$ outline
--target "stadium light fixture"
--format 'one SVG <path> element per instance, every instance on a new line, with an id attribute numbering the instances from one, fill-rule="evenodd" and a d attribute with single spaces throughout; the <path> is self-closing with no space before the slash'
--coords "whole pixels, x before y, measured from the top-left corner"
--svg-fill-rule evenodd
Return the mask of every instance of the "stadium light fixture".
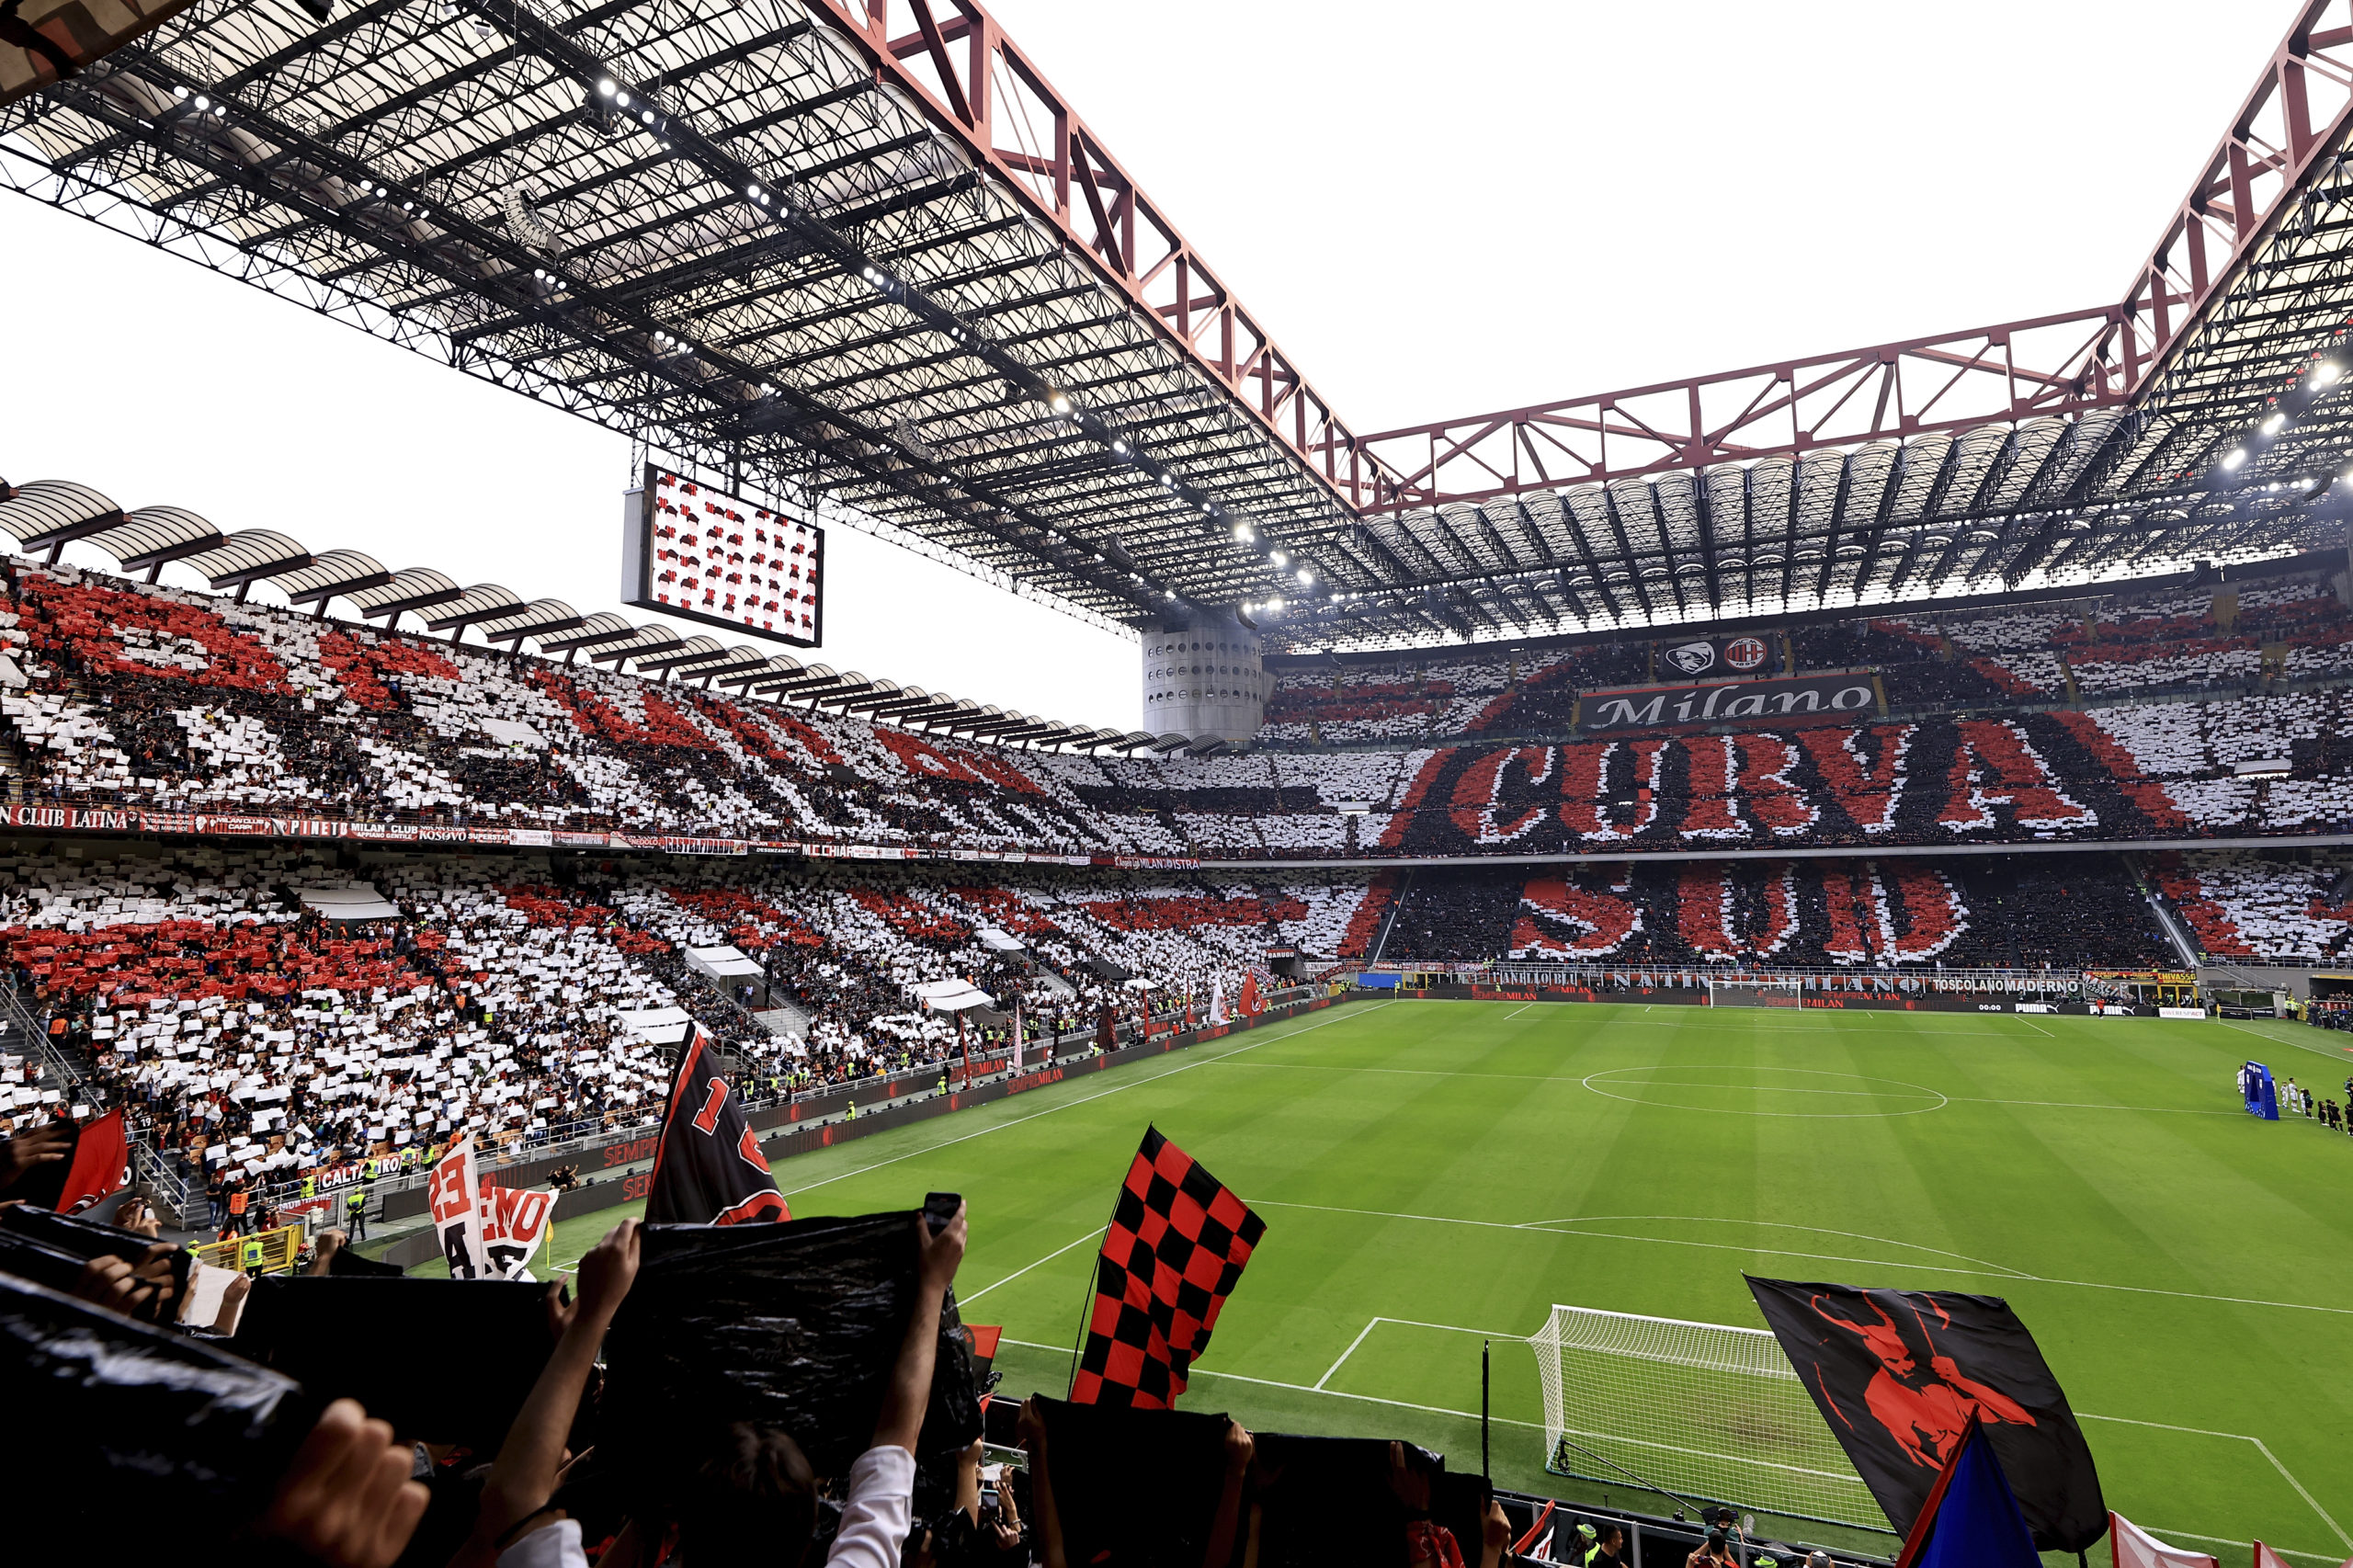
<path id="1" fill-rule="evenodd" d="M 1287 554 L 1279 549 L 1271 552 L 1271 562 L 1278 569 L 1287 565 L 1288 562 Z"/>
<path id="2" fill-rule="evenodd" d="M 1050 409 L 1057 415 L 1069 415 L 1073 406 L 1070 398 L 1063 392 L 1057 390 L 1049 393 L 1048 402 Z"/>
<path id="3" fill-rule="evenodd" d="M 625 91 L 617 90 L 615 97 L 616 107 L 625 108 L 631 106 L 631 96 Z"/>
<path id="4" fill-rule="evenodd" d="M 2316 391 L 2334 384 L 2342 375 L 2342 369 L 2336 363 L 2332 361 L 2323 363 L 2315 369 L 2309 379 L 2308 384 Z"/>
<path id="5" fill-rule="evenodd" d="M 194 107 L 198 111 L 202 112 L 209 110 L 211 106 L 209 97 L 199 94 L 194 100 Z"/>
<path id="6" fill-rule="evenodd" d="M 618 91 L 617 84 L 609 77 L 604 77 L 597 82 L 596 90 L 600 97 L 614 97 Z"/>
<path id="7" fill-rule="evenodd" d="M 1114 440 L 1111 449 L 1115 455 L 1127 456 L 1130 449 L 1124 440 Z"/>
<path id="8" fill-rule="evenodd" d="M 1302 567 L 1296 574 L 1298 581 L 1303 585 L 1313 585 L 1313 577 L 1312 572 Z"/>
<path id="9" fill-rule="evenodd" d="M 2248 455 L 2245 448 L 2234 449 L 2221 460 L 2221 466 L 2226 471 L 2234 471 L 2244 464 Z"/>
<path id="10" fill-rule="evenodd" d="M 1233 537 L 1239 542 L 1247 544 L 1254 540 L 1256 535 L 1247 524 L 1238 523 L 1233 526 Z"/>
<path id="11" fill-rule="evenodd" d="M 2261 425 L 2261 433 L 2267 436 L 2276 435 L 2288 420 L 2284 412 L 2275 412 Z"/>

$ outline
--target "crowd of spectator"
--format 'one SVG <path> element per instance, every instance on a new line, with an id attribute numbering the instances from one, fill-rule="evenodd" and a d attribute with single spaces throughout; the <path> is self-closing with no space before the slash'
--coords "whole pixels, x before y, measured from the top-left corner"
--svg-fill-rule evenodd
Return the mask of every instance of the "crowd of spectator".
<path id="1" fill-rule="evenodd" d="M 2341 964 L 2353 960 L 2353 861 L 2337 850 L 2287 850 L 2257 854 L 2209 851 L 2169 853 L 2152 858 L 2149 878 L 2187 928 L 2200 951 L 2215 960 L 2291 966 Z"/>
<path id="2" fill-rule="evenodd" d="M 197 1187 L 223 1176 L 275 1187 L 372 1158 L 409 1161 L 468 1126 L 488 1143 L 525 1145 L 646 1122 L 662 1106 L 673 1009 L 696 1018 L 760 1092 L 783 1094 L 947 1062 L 961 1046 L 956 1020 L 923 1006 L 920 987 L 951 978 L 977 984 L 1007 1013 L 1020 1002 L 1029 1035 L 1090 1030 L 1102 1013 L 1235 1000 L 1253 975 L 1271 985 L 1270 948 L 1331 954 L 1345 945 L 1367 892 L 1361 878 L 1309 876 L 1277 887 L 1047 867 L 989 883 L 946 866 L 885 870 L 847 863 L 789 868 L 746 858 L 679 862 L 389 854 L 339 865 L 320 850 L 224 850 L 199 845 L 85 859 L 40 852 L 0 855 L 0 947 L 32 1012 L 51 1016 L 57 1044 L 85 1063 L 97 1105 L 125 1105 L 134 1131 Z M 0 1072 L 0 1130 L 49 1112 L 23 1062 Z M 691 962 L 697 949 L 731 949 L 758 966 L 757 978 L 720 981 Z M 333 917 L 355 892 L 384 900 L 381 918 Z"/>
<path id="3" fill-rule="evenodd" d="M 1878 616 L 1807 625 L 1764 636 L 1772 653 L 1763 674 L 1858 668 L 1878 672 L 1891 709 L 1909 713 L 1973 711 L 2133 694 L 2200 694 L 2248 690 L 2266 681 L 2304 681 L 2353 675 L 2353 619 L 2325 574 L 2307 573 L 2242 586 L 2109 597 L 2082 603 L 1956 616 Z M 1267 747 L 1329 746 L 1376 741 L 1436 743 L 1481 734 L 1541 736 L 1569 733 L 1584 691 L 1683 679 L 1656 662 L 1651 642 L 1596 643 L 1564 650 L 1504 651 L 1473 661 L 1459 650 L 1434 650 L 1379 662 L 1306 661 L 1279 669 L 1256 741 Z"/>
<path id="4" fill-rule="evenodd" d="M 1933 969 L 1979 967 L 2064 971 L 2176 968 L 2181 961 L 2131 870 L 2117 856 L 1971 857 L 1930 863 L 1915 859 L 1637 863 L 1542 871 L 1421 870 L 1404 892 L 1381 955 L 1383 962 L 1523 960 L 1654 964 Z"/>
<path id="5" fill-rule="evenodd" d="M 1938 845 L 2051 838 L 2088 840 L 2336 831 L 2353 817 L 2353 757 L 2338 736 L 2347 693 L 2333 688 L 1987 713 L 2002 685 L 1981 670 L 2045 647 L 2149 647 L 2183 631 L 2184 606 L 2160 599 L 2109 622 L 2026 611 L 1942 626 L 1883 619 L 1798 631 L 1797 662 L 1868 660 L 1957 714 L 1715 734 L 1350 751 L 1281 751 L 1159 758 L 1034 751 L 966 743 L 847 716 L 523 655 L 505 656 L 51 567 L 10 567 L 0 710 L 26 799 L 34 801 L 556 831 L 579 830 L 1003 853 L 1288 860 L 1555 851 L 1579 846 Z M 1526 704 L 1563 699 L 1648 650 L 1604 644 L 1563 654 L 1430 665 L 1423 674 L 1467 714 L 1460 728 L 1509 731 Z M 2335 658 L 2345 624 L 2307 583 L 2244 589 L 2230 618 L 2236 637 L 2300 637 L 2266 658 Z M 1355 667 L 1314 677 L 1347 686 Z"/>

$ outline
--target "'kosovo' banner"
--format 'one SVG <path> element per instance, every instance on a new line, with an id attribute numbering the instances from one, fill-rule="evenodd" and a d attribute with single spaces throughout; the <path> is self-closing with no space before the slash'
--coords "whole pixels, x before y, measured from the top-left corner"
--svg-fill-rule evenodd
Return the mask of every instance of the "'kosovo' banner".
<path id="1" fill-rule="evenodd" d="M 1089 1311 L 1086 1338 L 1069 1397 L 1074 1403 L 1170 1410 L 1186 1387 L 1191 1366 L 1206 1349 L 1213 1324 L 1265 1229 L 1265 1221 L 1192 1158 L 1149 1126 L 1122 1186 L 1098 1258 L 1097 1290 Z"/>
<path id="2" fill-rule="evenodd" d="M 729 1225 L 749 1221 L 789 1221 L 791 1217 L 739 1099 L 712 1062 L 700 1025 L 691 1025 L 670 1094 L 648 1194 L 646 1221 Z"/>
<path id="3" fill-rule="evenodd" d="M 2006 1302 L 1997 1298 L 1952 1292 L 1910 1292 L 1751 1278 L 1747 1282 L 1769 1326 L 1843 1449 L 1897 1530 L 1908 1533 L 1974 1418 L 2010 1482 L 2039 1551 L 2083 1551 L 2107 1534 L 2107 1510 L 2092 1458 L 2075 1418 L 2032 1337 Z"/>

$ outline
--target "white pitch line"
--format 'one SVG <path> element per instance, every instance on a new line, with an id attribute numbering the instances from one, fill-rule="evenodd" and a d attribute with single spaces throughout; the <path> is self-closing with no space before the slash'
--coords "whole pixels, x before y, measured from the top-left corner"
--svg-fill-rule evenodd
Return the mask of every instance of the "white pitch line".
<path id="1" fill-rule="evenodd" d="M 1329 1380 L 1383 1320 L 1376 1316 L 1369 1322 L 1365 1327 L 1319 1379 L 1313 1387 L 1313 1392 L 1323 1392 Z"/>
<path id="2" fill-rule="evenodd" d="M 1313 1392 L 1329 1392 L 1326 1387 L 1329 1380 L 1355 1352 L 1376 1327 L 1383 1323 L 1444 1332 L 1475 1335 L 1486 1339 L 1520 1343 L 1529 1342 L 1526 1335 L 1413 1320 L 1377 1316 L 1370 1321 L 1365 1328 L 1317 1381 Z"/>
<path id="3" fill-rule="evenodd" d="M 2125 1418 L 2082 1414 L 2085 1418 L 2179 1433 L 2251 1443 L 2347 1548 L 2353 1548 L 2353 1540 L 2295 1476 L 2285 1466 L 2260 1438 L 2253 1436 Z"/>
<path id="4" fill-rule="evenodd" d="M 1213 1378 L 1302 1393 L 1319 1393 L 1323 1396 L 1456 1417 L 1476 1422 L 1480 1418 L 1475 1413 L 1329 1390 L 1320 1390 L 1296 1383 L 1212 1370 L 1195 1366 L 1188 1374 L 1194 1378 Z M 1071 1347 L 1049 1346 L 1006 1337 L 1001 1338 L 1001 1342 L 1067 1356 Z M 1491 1423 L 1541 1431 L 1543 1424 L 1491 1415 Z"/>
<path id="5" fill-rule="evenodd" d="M 1996 1267 L 1957 1267 L 1881 1258 L 1859 1257 L 1655 1237 L 1582 1231 L 1566 1233 L 1629 1243 L 1674 1245 L 1769 1256 L 1783 1256 L 2006 1278 L 2060 1287 L 2106 1290 L 2232 1305 L 2244 1305 L 2353 1316 L 2353 1307 L 2324 1305 L 2040 1276 Z M 1522 1232 L 1540 1231 L 1572 1221 L 1514 1223 L 1318 1205 L 1254 1198 L 1247 1200 L 1255 1207 L 1282 1207 L 1380 1218 Z"/>
<path id="6" fill-rule="evenodd" d="M 1504 1016 L 1504 1019 L 1498 1021 L 1506 1021 L 1539 1004 L 1530 1002 Z"/>
<path id="7" fill-rule="evenodd" d="M 1101 1235 L 1100 1230 L 1091 1230 L 1072 1242 L 977 1290 L 959 1298 L 960 1306 L 968 1305 L 981 1297 L 1078 1246 Z"/>
<path id="8" fill-rule="evenodd" d="M 2058 1038 L 2051 1032 L 2029 1018 L 2020 1017 L 2019 1020 L 2047 1038 Z"/>
<path id="9" fill-rule="evenodd" d="M 2307 1044 L 2227 1020 L 2216 1019 L 2225 1027 L 2239 1030 L 2273 1043 L 2308 1051 L 2340 1063 L 2353 1063 L 2353 1057 L 2323 1047 Z"/>
<path id="10" fill-rule="evenodd" d="M 949 1139 L 926 1144 L 920 1148 L 798 1187 L 783 1195 L 789 1198 L 905 1161 L 1032 1120 L 1206 1065 L 1317 1028 L 1346 1017 L 1360 1017 L 1395 1004 L 1385 1001 L 1354 1014 L 1336 1014 L 1308 1025 L 1214 1054 L 1200 1057 L 1168 1071 L 1134 1078 L 1111 1087 Z"/>

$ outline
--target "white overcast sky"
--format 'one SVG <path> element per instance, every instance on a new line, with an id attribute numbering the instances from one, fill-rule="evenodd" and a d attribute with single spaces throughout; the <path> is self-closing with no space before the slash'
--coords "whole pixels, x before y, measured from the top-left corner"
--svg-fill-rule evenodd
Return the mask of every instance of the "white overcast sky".
<path id="1" fill-rule="evenodd" d="M 1082 0 L 995 0 L 997 18 L 1355 429 L 1367 431 L 2117 301 L 2292 17 L 2286 0 L 1976 0 L 1971 5 L 1506 0 L 1450 8 L 1386 0 L 1191 0 L 1183 7 Z M 598 610 L 616 603 L 619 495 L 630 479 L 626 440 L 23 199 L 0 196 L 0 298 L 16 301 L 0 350 L 0 475 L 88 482 L 125 506 L 179 504 L 223 528 L 277 527 L 317 550 L 341 545 Z M 1063 720 L 1131 726 L 1141 722 L 1136 646 L 847 528 L 832 531 L 825 663 Z"/>

